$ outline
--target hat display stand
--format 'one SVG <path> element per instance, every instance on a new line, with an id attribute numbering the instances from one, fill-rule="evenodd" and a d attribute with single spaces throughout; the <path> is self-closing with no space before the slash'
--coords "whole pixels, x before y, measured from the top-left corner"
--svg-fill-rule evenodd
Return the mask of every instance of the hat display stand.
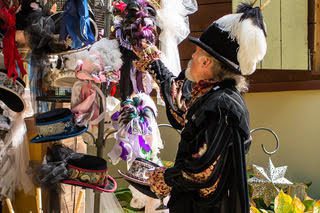
<path id="1" fill-rule="evenodd" d="M 111 37 L 110 36 L 112 11 L 111 0 L 103 0 L 104 12 L 105 12 L 104 19 L 104 36 L 107 38 Z M 105 129 L 104 131 L 105 123 L 104 125 L 105 120 L 103 116 L 103 119 L 99 122 L 98 127 L 98 137 L 95 141 L 96 146 L 97 150 L 97 157 L 99 157 L 103 158 L 103 149 L 106 138 L 105 137 Z M 101 192 L 95 190 L 94 195 L 94 213 L 99 213 L 100 211 Z M 106 84 L 101 84 L 101 89 L 105 94 L 106 88 Z M 104 109 L 100 108 L 100 113 L 102 113 Z M 100 100 L 100 106 L 103 106 L 102 105 L 102 100 Z"/>
<path id="2" fill-rule="evenodd" d="M 36 97 L 36 102 L 49 102 L 51 107 L 50 108 L 51 110 L 60 107 L 64 103 L 70 103 L 71 99 L 71 92 L 69 96 L 68 94 L 61 95 L 65 89 L 63 88 L 57 88 L 53 93 L 49 95 L 45 95 Z M 88 131 L 86 132 L 92 139 L 96 147 L 96 156 L 103 158 L 103 148 L 106 138 L 111 134 L 105 133 L 110 130 L 105 131 L 104 126 L 104 118 L 98 123 L 98 134 L 97 139 L 92 133 Z M 102 1 L 103 5 L 104 19 L 104 35 L 107 39 L 110 35 L 112 10 L 111 4 L 111 0 Z M 75 212 L 81 212 L 81 204 L 83 201 L 85 191 L 83 187 L 82 187 L 75 201 Z M 96 213 L 101 212 L 100 207 L 100 201 L 101 191 L 94 190 L 94 208 L 93 212 Z M 39 191 L 37 191 L 36 199 L 37 203 L 37 212 L 43 212 L 41 201 L 41 190 L 39 187 Z M 101 83 L 101 90 L 106 92 L 106 85 Z M 100 113 L 104 112 L 103 111 L 103 107 L 100 107 Z M 34 122 L 33 118 L 29 118 L 30 122 Z M 31 138 L 34 135 L 30 135 Z M 102 103 L 99 104 L 102 106 Z"/>

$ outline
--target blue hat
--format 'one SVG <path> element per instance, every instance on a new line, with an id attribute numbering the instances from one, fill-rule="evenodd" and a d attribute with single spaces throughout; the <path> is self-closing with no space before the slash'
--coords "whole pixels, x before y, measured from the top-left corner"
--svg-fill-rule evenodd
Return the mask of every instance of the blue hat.
<path id="1" fill-rule="evenodd" d="M 60 140 L 77 136 L 83 133 L 87 130 L 87 126 L 78 126 L 74 123 L 73 119 L 73 115 L 70 109 L 65 108 L 56 109 L 45 113 L 40 114 L 36 116 L 36 127 L 39 134 L 31 140 L 31 143 L 37 143 L 50 142 Z"/>

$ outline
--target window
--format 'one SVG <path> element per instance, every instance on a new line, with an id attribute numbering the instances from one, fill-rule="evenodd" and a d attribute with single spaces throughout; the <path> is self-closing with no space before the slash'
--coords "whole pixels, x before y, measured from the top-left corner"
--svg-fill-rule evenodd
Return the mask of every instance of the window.
<path id="1" fill-rule="evenodd" d="M 320 0 L 271 0 L 270 4 L 264 9 L 263 13 L 267 24 L 268 38 L 268 52 L 264 60 L 260 65 L 260 70 L 254 73 L 250 78 L 250 92 L 284 91 L 289 90 L 299 90 L 320 89 Z M 199 10 L 190 17 L 191 35 L 195 36 L 199 36 L 204 29 L 214 20 L 224 15 L 232 12 L 232 9 L 242 0 L 198 0 Z M 191 56 L 193 50 L 192 46 L 188 41 L 184 41 L 180 46 L 180 54 L 182 65 L 185 69 L 187 62 Z M 258 0 L 256 4 L 263 4 L 266 0 Z"/>

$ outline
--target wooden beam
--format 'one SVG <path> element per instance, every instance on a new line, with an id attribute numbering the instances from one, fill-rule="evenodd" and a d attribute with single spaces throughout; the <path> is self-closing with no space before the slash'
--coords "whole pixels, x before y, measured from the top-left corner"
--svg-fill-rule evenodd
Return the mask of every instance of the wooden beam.
<path id="1" fill-rule="evenodd" d="M 308 80 L 308 81 L 288 82 L 276 82 L 266 83 L 250 84 L 249 87 L 249 93 L 260 92 L 273 92 L 288 91 L 307 90 L 320 90 L 320 80 L 311 80 L 313 81 Z"/>
<path id="2" fill-rule="evenodd" d="M 305 70 L 306 71 L 296 70 L 289 70 L 285 71 L 281 70 L 257 70 L 254 74 L 248 77 L 250 87 L 249 88 L 249 92 L 270 92 L 281 91 L 304 90 L 320 90 L 320 75 L 315 75 L 314 72 L 309 71 Z"/>

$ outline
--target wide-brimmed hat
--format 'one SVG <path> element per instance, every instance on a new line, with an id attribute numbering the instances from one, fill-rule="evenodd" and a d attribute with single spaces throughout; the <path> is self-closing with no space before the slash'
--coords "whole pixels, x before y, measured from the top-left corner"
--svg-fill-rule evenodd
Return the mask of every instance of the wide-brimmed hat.
<path id="1" fill-rule="evenodd" d="M 12 110 L 16 112 L 21 112 L 23 111 L 25 107 L 25 103 L 22 97 L 25 88 L 25 84 L 22 79 L 18 78 L 15 80 L 7 76 L 7 72 L 4 70 L 0 70 L 0 100 L 7 106 Z"/>
<path id="2" fill-rule="evenodd" d="M 132 163 L 132 164 L 127 172 L 123 172 L 119 170 L 118 171 L 119 174 L 134 187 L 142 193 L 151 197 L 157 198 L 157 196 L 150 190 L 150 186 L 148 182 L 148 178 L 147 173 L 153 170 L 158 167 L 160 166 L 150 161 L 140 158 L 136 158 Z"/>
<path id="3" fill-rule="evenodd" d="M 244 75 L 250 75 L 255 71 L 257 63 L 262 60 L 266 53 L 267 48 L 265 24 L 263 18 L 260 7 L 253 7 L 253 5 L 248 3 L 241 3 L 238 7 L 236 14 L 229 14 L 222 17 L 212 23 L 202 34 L 199 39 L 189 35 L 189 40 L 197 45 L 228 67 L 233 72 Z"/>
<path id="4" fill-rule="evenodd" d="M 60 87 L 71 88 L 77 79 L 86 80 L 91 80 L 97 83 L 106 82 L 111 82 L 117 80 L 116 72 L 121 68 L 122 64 L 121 53 L 119 47 L 118 41 L 114 39 L 111 40 L 104 38 L 92 44 L 79 49 L 66 51 L 49 55 L 48 57 L 50 65 L 50 71 L 48 75 L 49 79 L 51 79 L 51 86 L 56 87 Z"/>
<path id="5" fill-rule="evenodd" d="M 72 185 L 79 186 L 96 190 L 103 192 L 114 192 L 117 187 L 117 183 L 108 173 L 107 161 L 102 158 L 96 156 L 88 155 L 81 153 L 77 153 L 72 150 L 71 149 L 59 144 L 54 144 L 48 151 L 46 157 L 47 163 L 42 165 L 37 171 L 36 176 L 36 181 L 42 185 L 51 186 L 57 183 L 63 183 Z"/>
<path id="6" fill-rule="evenodd" d="M 68 27 L 68 31 L 59 29 L 66 29 L 66 24 L 63 20 L 63 15 L 66 13 L 62 11 L 53 14 L 49 16 L 46 16 L 39 11 L 34 11 L 27 16 L 30 21 L 29 25 L 26 29 L 26 32 L 28 43 L 34 54 L 41 56 L 51 54 L 64 53 L 68 51 L 76 50 L 93 43 L 97 40 L 98 36 L 98 29 L 97 25 L 93 19 L 89 18 L 90 23 L 87 29 L 90 33 L 90 41 L 80 40 L 79 36 L 83 39 L 85 32 L 81 32 L 80 27 L 78 23 L 71 27 Z M 62 31 L 65 35 L 61 38 L 62 35 Z M 72 23 L 71 19 L 68 23 Z M 76 20 L 77 23 L 81 21 Z M 73 44 L 76 42 L 77 45 Z M 75 38 L 77 41 L 74 41 Z"/>
<path id="7" fill-rule="evenodd" d="M 36 122 L 35 122 L 38 134 L 38 135 L 31 140 L 31 143 L 36 143 L 51 142 L 68 138 L 77 136 L 85 132 L 88 127 L 84 126 L 77 126 L 74 122 L 74 118 L 72 113 L 70 109 L 64 108 L 56 109 L 43 113 L 36 116 Z"/>
<path id="8" fill-rule="evenodd" d="M 50 16 L 54 22 L 55 24 L 55 29 L 54 34 L 59 34 L 60 32 L 61 24 L 64 12 L 65 11 L 58 11 Z M 95 21 L 95 18 L 93 13 L 89 9 L 89 14 L 90 28 L 96 40 L 98 39 L 98 27 Z M 76 32 L 79 33 L 81 32 Z"/>
<path id="9" fill-rule="evenodd" d="M 77 64 L 78 61 L 82 59 L 88 55 L 88 50 L 91 46 L 89 45 L 82 48 L 74 50 L 64 51 L 59 53 L 49 54 L 48 56 L 48 60 L 50 64 L 50 69 L 49 76 L 48 76 L 51 81 L 51 86 L 53 87 L 62 88 L 60 87 L 67 88 L 71 88 L 73 85 L 77 80 L 76 76 L 75 75 L 75 71 Z"/>

